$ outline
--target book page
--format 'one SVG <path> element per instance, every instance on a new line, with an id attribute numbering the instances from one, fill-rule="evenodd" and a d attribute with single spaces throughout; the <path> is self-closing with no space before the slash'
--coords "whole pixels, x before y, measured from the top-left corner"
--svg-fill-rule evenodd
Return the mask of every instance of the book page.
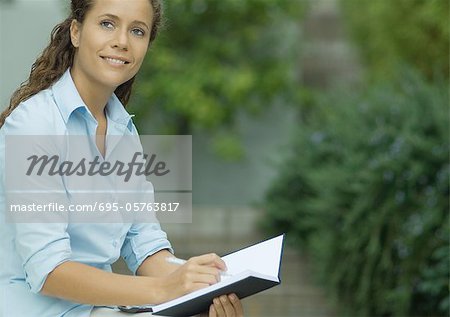
<path id="1" fill-rule="evenodd" d="M 284 234 L 238 251 L 222 257 L 226 264 L 228 269 L 227 274 L 234 275 L 244 271 L 249 270 L 273 277 L 278 277 Z"/>

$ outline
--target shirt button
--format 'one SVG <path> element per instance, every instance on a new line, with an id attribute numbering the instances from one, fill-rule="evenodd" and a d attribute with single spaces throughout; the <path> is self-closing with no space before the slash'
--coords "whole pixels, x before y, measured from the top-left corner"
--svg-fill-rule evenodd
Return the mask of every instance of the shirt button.
<path id="1" fill-rule="evenodd" d="M 114 240 L 112 244 L 113 244 L 114 247 L 117 247 L 117 243 L 118 244 L 116 240 Z"/>

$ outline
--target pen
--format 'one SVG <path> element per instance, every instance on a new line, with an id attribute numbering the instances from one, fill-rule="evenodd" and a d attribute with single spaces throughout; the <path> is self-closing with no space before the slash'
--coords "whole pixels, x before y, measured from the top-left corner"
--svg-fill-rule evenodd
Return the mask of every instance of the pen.
<path id="1" fill-rule="evenodd" d="M 172 264 L 181 265 L 185 264 L 187 262 L 186 260 L 174 257 L 167 257 L 165 258 L 167 262 Z M 231 274 L 221 271 L 220 275 L 223 277 L 227 277 L 232 275 Z"/>

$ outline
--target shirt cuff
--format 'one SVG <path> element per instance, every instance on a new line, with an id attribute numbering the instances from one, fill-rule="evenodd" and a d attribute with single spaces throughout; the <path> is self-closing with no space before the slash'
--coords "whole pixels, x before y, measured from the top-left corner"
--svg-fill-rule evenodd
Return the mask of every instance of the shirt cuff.
<path id="1" fill-rule="evenodd" d="M 135 256 L 134 261 L 130 261 L 129 265 L 129 269 L 133 272 L 134 275 L 136 275 L 136 272 L 140 266 L 145 260 L 148 257 L 162 250 L 166 249 L 173 254 L 174 252 L 170 243 L 167 239 L 160 239 L 156 241 L 152 241 L 151 245 L 152 243 L 153 248 L 143 250 L 142 247 L 139 249 L 135 249 L 134 252 Z"/>
<path id="2" fill-rule="evenodd" d="M 71 252 L 69 241 L 68 239 L 61 239 L 63 240 L 56 241 L 46 247 L 33 255 L 24 265 L 24 267 L 26 282 L 32 292 L 36 293 L 40 292 L 47 278 L 48 274 L 54 270 L 59 265 L 70 260 Z"/>

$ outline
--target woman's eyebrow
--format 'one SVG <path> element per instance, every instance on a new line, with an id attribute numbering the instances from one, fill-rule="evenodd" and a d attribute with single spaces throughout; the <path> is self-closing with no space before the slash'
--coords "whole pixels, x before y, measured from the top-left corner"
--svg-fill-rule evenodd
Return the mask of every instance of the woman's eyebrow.
<path id="1" fill-rule="evenodd" d="M 108 14 L 104 14 L 100 16 L 99 17 L 99 18 L 103 17 L 107 17 L 114 20 L 119 20 L 120 22 L 120 18 L 116 15 L 107 13 Z M 142 25 L 148 29 L 148 30 L 150 29 L 148 25 L 145 22 L 137 20 L 135 20 L 131 23 L 134 24 L 138 24 Z"/>

